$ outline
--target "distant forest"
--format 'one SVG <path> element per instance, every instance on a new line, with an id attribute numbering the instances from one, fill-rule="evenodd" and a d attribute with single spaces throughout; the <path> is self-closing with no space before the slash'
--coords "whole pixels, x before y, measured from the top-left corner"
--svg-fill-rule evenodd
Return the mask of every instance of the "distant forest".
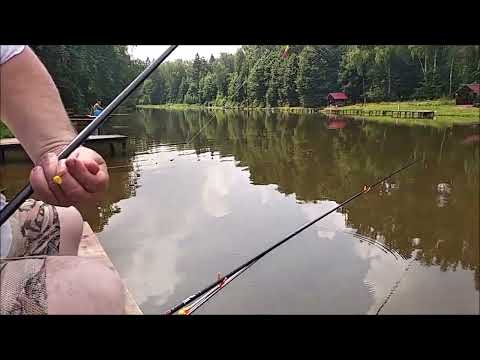
<path id="1" fill-rule="evenodd" d="M 29 45 L 45 65 L 51 74 L 59 90 L 66 108 L 76 112 L 88 112 L 97 99 L 101 99 L 105 105 L 115 98 L 145 67 L 145 62 L 131 58 L 128 53 L 128 46 L 120 45 Z M 141 92 L 141 88 L 125 102 L 124 106 L 134 106 L 137 99 Z"/>
<path id="2" fill-rule="evenodd" d="M 463 46 L 431 45 L 300 45 L 244 45 L 234 54 L 222 54 L 216 58 L 211 56 L 208 60 L 197 55 L 194 60 L 186 61 L 179 60 L 167 62 L 158 69 L 129 100 L 127 105 L 180 103 L 222 106 L 245 106 L 260 107 L 295 106 L 314 107 L 326 105 L 326 96 L 329 92 L 344 91 L 352 102 L 390 101 L 452 97 L 459 85 L 480 82 L 480 45 Z M 60 46 L 31 46 L 52 73 L 67 108 L 87 110 L 98 97 L 108 103 L 150 62 L 131 59 L 127 51 L 127 46 L 111 45 L 64 45 Z"/>

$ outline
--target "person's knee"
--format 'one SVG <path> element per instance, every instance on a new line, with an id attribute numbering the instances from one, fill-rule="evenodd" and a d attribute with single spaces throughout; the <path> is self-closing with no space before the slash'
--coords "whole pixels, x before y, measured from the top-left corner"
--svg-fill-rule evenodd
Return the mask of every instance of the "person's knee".
<path id="1" fill-rule="evenodd" d="M 81 214 L 76 208 L 72 207 L 65 208 L 57 207 L 60 225 L 60 255 L 77 255 L 78 249 L 82 234 L 83 230 L 83 219 Z"/>
<path id="2" fill-rule="evenodd" d="M 51 314 L 123 314 L 125 306 L 125 297 L 123 284 L 117 273 L 112 269 L 99 260 L 95 259 L 72 257 L 52 257 L 47 260 L 47 269 L 48 312 Z"/>

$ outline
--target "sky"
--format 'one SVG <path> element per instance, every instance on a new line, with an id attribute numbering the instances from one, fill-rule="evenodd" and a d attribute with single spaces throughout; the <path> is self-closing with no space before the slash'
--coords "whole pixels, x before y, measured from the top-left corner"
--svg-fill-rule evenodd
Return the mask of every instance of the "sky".
<path id="1" fill-rule="evenodd" d="M 174 60 L 178 59 L 189 60 L 194 59 L 196 53 L 208 60 L 212 54 L 217 58 L 222 52 L 231 53 L 235 53 L 237 49 L 241 47 L 241 45 L 179 45 L 168 58 L 168 60 Z M 148 56 L 152 61 L 159 56 L 167 49 L 169 45 L 139 45 L 134 47 L 130 46 L 129 49 L 129 53 L 135 58 L 146 60 Z"/>

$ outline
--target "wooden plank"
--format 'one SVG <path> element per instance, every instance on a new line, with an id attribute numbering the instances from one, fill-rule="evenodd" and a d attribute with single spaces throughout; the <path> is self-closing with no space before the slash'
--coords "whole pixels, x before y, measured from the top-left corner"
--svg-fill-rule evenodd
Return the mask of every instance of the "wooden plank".
<path id="1" fill-rule="evenodd" d="M 73 114 L 75 115 L 69 115 L 69 119 L 72 120 L 82 119 L 89 120 L 94 120 L 95 118 L 95 116 L 88 115 L 88 114 L 83 115 L 77 114 Z"/>
<path id="2" fill-rule="evenodd" d="M 85 141 L 88 142 L 97 142 L 106 141 L 104 142 L 113 141 L 126 141 L 127 137 L 128 136 L 122 135 L 92 135 Z M 15 138 L 3 138 L 5 139 L 0 139 L 0 147 L 16 147 L 21 146 L 20 142 Z"/>
<path id="3" fill-rule="evenodd" d="M 87 114 L 84 115 L 80 114 L 75 114 L 69 113 L 71 114 L 68 114 L 70 120 L 93 120 L 97 117 Z M 115 113 L 108 116 L 128 116 L 131 114 L 123 113 Z"/>
<path id="4" fill-rule="evenodd" d="M 108 141 L 117 140 L 125 141 L 127 138 L 127 136 L 123 135 L 91 135 L 88 139 L 87 141 L 105 141 L 110 140 Z"/>
<path id="5" fill-rule="evenodd" d="M 346 115 L 369 116 L 390 116 L 396 118 L 434 118 L 435 114 L 435 111 L 429 110 L 390 110 L 368 109 L 327 109 L 328 113 L 337 115 L 341 114 Z"/>
<path id="6" fill-rule="evenodd" d="M 72 123 L 79 122 L 91 122 L 95 119 L 93 118 L 84 118 L 78 117 L 80 118 L 70 118 L 70 120 Z"/>
<path id="7" fill-rule="evenodd" d="M 122 152 L 126 152 L 127 141 L 126 141 L 128 137 L 124 135 L 91 135 L 86 141 L 86 143 L 96 143 L 103 142 L 112 144 L 115 143 L 121 143 L 122 147 Z M 14 138 L 7 138 L 3 139 L 0 139 L 0 162 L 5 162 L 5 151 L 9 149 L 17 149 L 24 150 L 18 139 Z"/>
<path id="8" fill-rule="evenodd" d="M 127 288 L 125 280 L 121 278 L 111 261 L 98 240 L 98 239 L 87 222 L 84 222 L 84 227 L 78 255 L 82 257 L 94 257 L 100 259 L 117 274 L 122 281 L 124 285 L 125 295 L 125 314 L 130 315 L 141 315 L 143 314 L 140 308 L 139 308 L 132 295 Z"/>

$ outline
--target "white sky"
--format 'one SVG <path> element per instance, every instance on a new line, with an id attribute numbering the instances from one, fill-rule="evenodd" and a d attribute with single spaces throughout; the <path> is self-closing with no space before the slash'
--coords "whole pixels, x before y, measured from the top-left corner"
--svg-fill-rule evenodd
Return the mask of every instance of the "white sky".
<path id="1" fill-rule="evenodd" d="M 217 58 L 222 52 L 229 53 L 235 53 L 237 49 L 241 47 L 241 45 L 179 45 L 168 58 L 167 62 L 176 59 L 190 60 L 194 59 L 196 53 L 208 60 L 212 54 Z M 162 54 L 168 47 L 170 45 L 139 45 L 134 47 L 130 46 L 129 49 L 129 53 L 135 58 L 146 60 L 148 56 L 152 61 Z"/>

